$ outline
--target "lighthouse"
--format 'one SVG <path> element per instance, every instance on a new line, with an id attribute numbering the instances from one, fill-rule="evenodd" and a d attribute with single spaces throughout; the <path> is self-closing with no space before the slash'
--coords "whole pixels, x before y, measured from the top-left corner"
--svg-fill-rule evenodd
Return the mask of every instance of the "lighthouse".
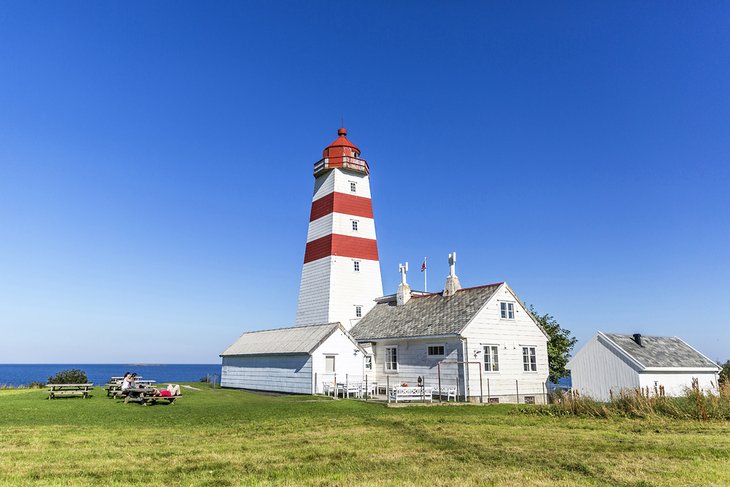
<path id="1" fill-rule="evenodd" d="M 298 302 L 296 325 L 304 325 L 318 323 L 339 322 L 348 330 L 375 305 L 374 299 L 383 295 L 370 188 L 369 167 L 358 147 L 348 140 L 346 128 L 339 128 L 337 139 L 324 149 L 323 158 L 314 164 L 315 181 Z"/>

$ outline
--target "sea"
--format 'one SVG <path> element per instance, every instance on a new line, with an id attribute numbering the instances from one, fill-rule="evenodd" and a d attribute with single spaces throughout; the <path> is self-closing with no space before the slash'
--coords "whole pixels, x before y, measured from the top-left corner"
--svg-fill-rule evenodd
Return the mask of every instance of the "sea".
<path id="1" fill-rule="evenodd" d="M 221 364 L 0 364 L 0 386 L 21 386 L 36 382 L 46 383 L 50 377 L 61 371 L 71 369 L 78 369 L 85 372 L 90 382 L 99 385 L 106 384 L 112 376 L 123 376 L 125 372 L 134 372 L 146 379 L 152 379 L 158 382 L 197 382 L 204 378 L 208 378 L 212 381 L 219 382 L 221 371 Z"/>

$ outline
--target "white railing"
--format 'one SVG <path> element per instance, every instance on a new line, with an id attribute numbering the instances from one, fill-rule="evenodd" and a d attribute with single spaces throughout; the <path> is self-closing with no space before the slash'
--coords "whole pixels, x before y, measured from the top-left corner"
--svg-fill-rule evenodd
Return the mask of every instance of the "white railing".
<path id="1" fill-rule="evenodd" d="M 330 164 L 330 158 L 321 159 L 321 160 L 314 164 L 314 174 L 317 175 L 326 170 L 334 168 L 341 168 L 348 169 L 369 174 L 369 166 L 365 160 L 354 158 L 347 156 L 341 156 L 343 157 L 338 157 L 336 162 L 334 161 Z"/>

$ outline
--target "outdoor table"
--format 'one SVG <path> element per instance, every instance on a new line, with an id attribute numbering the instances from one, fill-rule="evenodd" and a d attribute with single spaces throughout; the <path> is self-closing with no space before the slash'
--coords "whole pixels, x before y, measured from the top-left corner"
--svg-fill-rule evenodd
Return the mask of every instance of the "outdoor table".
<path id="1" fill-rule="evenodd" d="M 47 384 L 49 396 L 48 399 L 54 399 L 59 396 L 64 396 L 79 395 L 84 398 L 88 398 L 93 389 L 93 383 L 87 383 L 83 384 Z"/>

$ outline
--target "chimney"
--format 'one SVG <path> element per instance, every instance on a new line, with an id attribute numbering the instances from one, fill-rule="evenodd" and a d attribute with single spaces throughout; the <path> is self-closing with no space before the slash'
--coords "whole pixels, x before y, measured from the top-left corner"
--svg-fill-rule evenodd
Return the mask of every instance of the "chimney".
<path id="1" fill-rule="evenodd" d="M 411 298 L 411 291 L 410 287 L 406 281 L 406 274 L 408 271 L 408 261 L 404 264 L 399 264 L 399 271 L 401 275 L 401 282 L 398 288 L 396 296 L 397 298 L 397 306 L 401 306 L 406 304 Z"/>
<path id="2" fill-rule="evenodd" d="M 635 334 L 633 334 L 634 341 L 641 347 L 643 347 L 642 342 L 642 335 L 637 333 Z"/>
<path id="3" fill-rule="evenodd" d="M 460 289 L 461 289 L 461 285 L 459 280 L 455 273 L 456 251 L 448 255 L 449 262 L 450 268 L 449 276 L 447 277 L 443 293 L 443 296 L 446 297 L 450 296 L 454 294 Z"/>

